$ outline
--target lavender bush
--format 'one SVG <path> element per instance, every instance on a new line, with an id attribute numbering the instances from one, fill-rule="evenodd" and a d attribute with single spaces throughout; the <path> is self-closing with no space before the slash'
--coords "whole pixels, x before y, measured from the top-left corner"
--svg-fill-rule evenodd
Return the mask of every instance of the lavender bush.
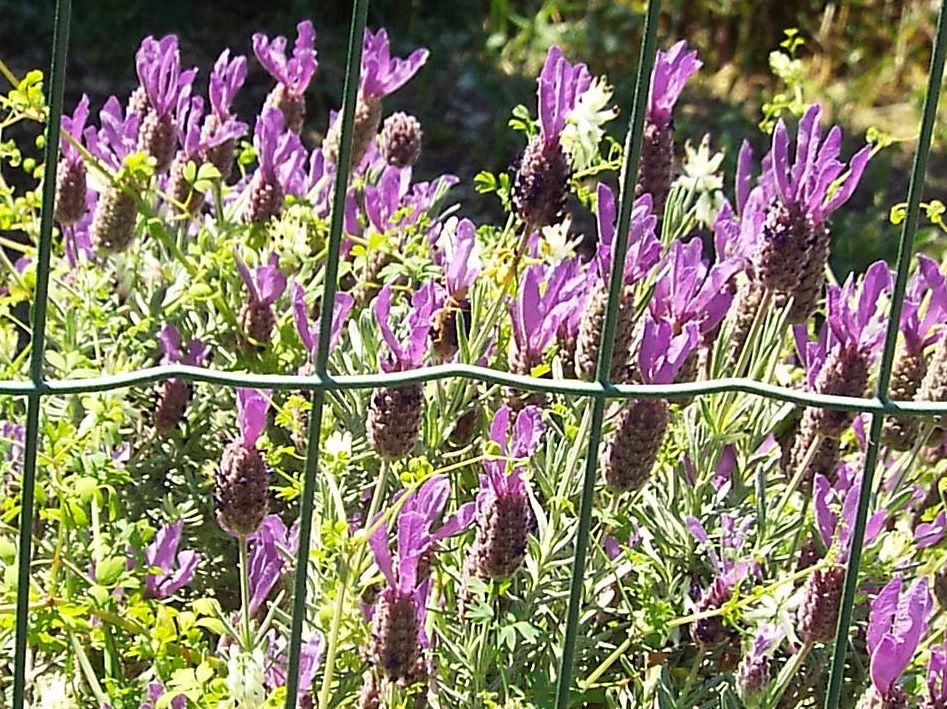
<path id="1" fill-rule="evenodd" d="M 584 400 L 456 380 L 333 392 L 322 421 L 310 556 L 297 568 L 299 500 L 311 396 L 294 390 L 230 390 L 172 379 L 148 389 L 52 398 L 44 410 L 32 572 L 28 678 L 31 707 L 278 707 L 285 701 L 293 582 L 302 573 L 308 585 L 297 701 L 303 707 L 546 707 L 553 703 L 576 537 L 583 460 L 596 455 L 600 463 L 572 695 L 575 706 L 796 707 L 822 704 L 864 460 L 865 420 L 846 412 L 793 406 L 734 392 L 688 400 L 636 399 L 609 406 L 601 449 L 588 450 L 592 405 Z M 177 363 L 245 373 L 312 374 L 340 134 L 339 115 L 314 116 L 305 95 L 319 74 L 315 28 L 303 20 L 294 38 L 252 35 L 253 57 L 226 48 L 210 70 L 183 66 L 175 36 L 144 39 L 135 59 L 140 88 L 95 106 L 84 96 L 64 118 L 49 321 L 48 377 L 75 378 Z M 615 185 L 622 154 L 603 127 L 618 116 L 607 80 L 553 46 L 537 79 L 536 103 L 513 114 L 523 145 L 508 174 L 477 176 L 477 190 L 495 195 L 507 216 L 504 224 L 475 224 L 452 198 L 453 174 L 422 181 L 425 126 L 405 111 L 386 114 L 386 98 L 426 68 L 426 49 L 399 56 L 384 29 L 366 32 L 328 368 L 337 375 L 409 371 L 435 363 L 460 362 L 555 379 L 594 377 L 618 227 Z M 864 396 L 874 384 L 894 278 L 885 262 L 838 281 L 827 269 L 833 212 L 845 209 L 878 145 L 848 149 L 815 104 L 776 122 L 759 160 L 744 142 L 733 178 L 724 178 L 709 137 L 696 148 L 674 129 L 673 115 L 702 66 L 695 49 L 680 40 L 656 59 L 622 281 L 611 380 L 661 385 L 739 375 L 825 394 Z M 843 694 L 846 707 L 946 706 L 947 678 L 943 421 L 889 420 L 866 536 Z M 902 318 L 894 391 L 900 399 L 947 400 L 947 306 L 943 266 L 920 255 Z M 32 298 L 39 192 L 0 185 L 0 226 L 26 239 L 3 238 L 4 289 L 0 295 L 0 380 L 26 377 L 23 308 Z M 0 637 L 11 647 L 25 404 L 0 401 Z M 42 76 L 33 71 L 0 104 L 0 128 L 45 122 Z M 233 108 L 254 61 L 274 80 L 257 116 L 240 116 Z M 4 167 L 40 181 L 44 172 L 14 144 L 2 143 Z M 9 691 L 12 660 L 3 654 L 0 690 Z"/>

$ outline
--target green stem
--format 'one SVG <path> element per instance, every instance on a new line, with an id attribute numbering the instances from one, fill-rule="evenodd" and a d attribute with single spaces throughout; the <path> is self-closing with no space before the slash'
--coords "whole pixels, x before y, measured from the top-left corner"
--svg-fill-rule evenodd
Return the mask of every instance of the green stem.
<path id="1" fill-rule="evenodd" d="M 248 547 L 246 536 L 241 535 L 238 542 L 239 546 L 239 566 L 241 601 L 241 614 L 242 622 L 241 633 L 242 635 L 241 642 L 246 652 L 251 652 L 252 646 L 250 628 L 249 572 L 247 547 Z"/>
<path id="2" fill-rule="evenodd" d="M 337 592 L 328 638 L 324 672 L 319 695 L 319 709 L 326 709 L 330 708 L 331 688 L 339 642 L 339 634 L 349 583 L 359 573 L 366 544 L 359 544 L 352 558 L 351 564 L 343 564 L 343 571 L 341 575 L 341 582 Z M 389 465 L 387 461 L 383 461 L 376 482 L 364 525 L 367 530 L 371 526 L 385 496 Z"/>

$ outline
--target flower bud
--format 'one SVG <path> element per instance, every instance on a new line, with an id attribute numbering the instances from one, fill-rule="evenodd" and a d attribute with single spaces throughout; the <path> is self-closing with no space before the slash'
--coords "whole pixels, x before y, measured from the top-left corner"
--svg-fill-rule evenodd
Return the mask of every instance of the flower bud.
<path id="1" fill-rule="evenodd" d="M 738 669 L 736 677 L 736 688 L 739 696 L 747 706 L 756 706 L 771 681 L 771 661 L 768 655 L 756 657 L 747 654 L 743 659 Z"/>
<path id="2" fill-rule="evenodd" d="M 203 159 L 217 168 L 221 176 L 221 182 L 225 183 L 233 172 L 235 140 L 231 138 L 207 149 L 203 155 Z M 210 112 L 205 119 L 202 128 L 201 136 L 202 140 L 211 139 L 220 129 L 221 125 L 220 120 L 216 114 Z"/>
<path id="3" fill-rule="evenodd" d="M 299 134 L 303 127 L 306 109 L 305 95 L 290 91 L 284 83 L 277 83 L 267 97 L 266 104 L 279 109 L 283 116 L 286 128 L 294 133 Z"/>
<path id="4" fill-rule="evenodd" d="M 67 160 L 60 167 L 57 174 L 57 186 L 55 202 L 55 216 L 61 226 L 71 226 L 78 222 L 85 214 L 87 207 L 86 201 L 87 185 L 87 170 L 84 162 Z"/>
<path id="5" fill-rule="evenodd" d="M 811 218 L 797 205 L 786 206 L 781 201 L 775 201 L 768 207 L 759 245 L 753 259 L 756 274 L 763 286 L 776 293 L 789 294 L 794 293 L 799 286 L 805 268 L 809 260 L 810 246 L 813 241 L 813 230 L 816 228 Z"/>
<path id="6" fill-rule="evenodd" d="M 927 362 L 922 353 L 913 354 L 901 347 L 898 353 L 892 371 L 889 398 L 894 401 L 910 401 L 914 399 L 924 379 L 927 369 Z M 896 450 L 906 451 L 912 449 L 917 436 L 917 422 L 914 417 L 906 416 L 885 418 L 882 439 L 885 444 Z"/>
<path id="7" fill-rule="evenodd" d="M 137 214 L 137 204 L 135 198 L 119 185 L 111 184 L 100 196 L 96 204 L 91 227 L 91 238 L 96 250 L 107 253 L 118 253 L 128 248 L 134 239 Z"/>
<path id="8" fill-rule="evenodd" d="M 275 315 L 271 305 L 257 300 L 252 299 L 245 303 L 239 314 L 239 320 L 242 331 L 253 340 L 259 343 L 266 343 L 270 341 L 273 328 L 275 324 Z"/>
<path id="9" fill-rule="evenodd" d="M 668 424 L 668 403 L 663 399 L 640 399 L 631 401 L 624 405 L 617 419 L 615 429 L 606 444 L 602 464 L 605 480 L 610 487 L 620 492 L 636 491 L 642 488 L 649 479 L 665 436 Z"/>
<path id="10" fill-rule="evenodd" d="M 379 138 L 379 149 L 388 164 L 400 168 L 411 166 L 415 164 L 420 154 L 422 138 L 422 130 L 419 122 L 415 117 L 402 112 L 397 112 L 390 116 L 384 121 Z"/>
<path id="11" fill-rule="evenodd" d="M 175 211 L 182 213 L 181 206 L 189 214 L 196 215 L 204 204 L 204 194 L 195 190 L 191 184 L 186 180 L 184 174 L 188 161 L 187 156 L 179 150 L 172 163 L 168 180 L 167 193 L 172 201 L 172 206 Z"/>
<path id="12" fill-rule="evenodd" d="M 828 230 L 824 224 L 813 224 L 808 247 L 808 257 L 797 285 L 789 294 L 794 298 L 788 314 L 788 321 L 792 324 L 803 324 L 816 309 L 825 281 L 825 270 L 829 255 L 831 239 Z"/>
<path id="13" fill-rule="evenodd" d="M 414 448 L 418 437 L 422 418 L 424 401 L 422 385 L 416 383 L 395 387 L 383 387 L 375 390 L 372 394 L 368 410 L 367 427 L 367 437 L 377 454 L 384 459 L 392 460 L 407 457 Z"/>
<path id="14" fill-rule="evenodd" d="M 545 141 L 538 135 L 529 144 L 518 160 L 513 178 L 512 193 L 512 202 L 516 215 L 526 223 L 530 229 L 540 229 L 560 222 L 563 216 L 571 173 L 568 159 L 557 140 Z"/>
<path id="15" fill-rule="evenodd" d="M 652 196 L 654 213 L 660 220 L 664 214 L 666 201 L 671 187 L 674 155 L 673 146 L 673 122 L 660 125 L 648 120 L 645 125 L 641 148 L 641 155 L 635 192 L 636 198 L 646 193 Z"/>
<path id="16" fill-rule="evenodd" d="M 154 111 L 149 111 L 140 124 L 138 140 L 138 150 L 152 156 L 155 160 L 155 174 L 161 174 L 167 172 L 172 163 L 177 145 L 177 140 L 174 123 L 170 115 L 160 115 Z"/>
<path id="17" fill-rule="evenodd" d="M 947 402 L 947 338 L 940 338 L 928 364 L 926 372 L 919 389 L 917 398 L 922 401 Z M 933 419 L 937 426 L 944 427 L 947 422 L 943 417 L 938 416 Z"/>
<path id="18" fill-rule="evenodd" d="M 845 569 L 841 565 L 819 569 L 810 575 L 805 583 L 803 601 L 798 614 L 799 634 L 803 641 L 809 643 L 830 641 L 835 634 L 844 581 Z"/>
<path id="19" fill-rule="evenodd" d="M 372 623 L 372 636 L 368 654 L 378 673 L 388 678 L 395 680 L 406 677 L 413 668 L 420 654 L 420 648 L 418 640 L 418 623 L 416 602 L 411 594 L 391 588 L 386 588 L 379 597 L 374 611 Z"/>
<path id="20" fill-rule="evenodd" d="M 236 440 L 225 449 L 216 478 L 215 498 L 218 522 L 223 529 L 235 535 L 246 537 L 256 532 L 268 512 L 268 473 L 266 464 L 261 453 L 255 446 L 247 448 L 241 440 Z"/>
<path id="21" fill-rule="evenodd" d="M 865 393 L 868 381 L 868 362 L 864 355 L 852 346 L 836 347 L 829 353 L 816 378 L 815 389 L 821 394 L 851 397 L 862 397 Z M 808 409 L 803 416 L 803 426 L 807 426 L 807 419 L 815 431 L 826 437 L 839 438 L 855 419 L 855 412 L 833 409 Z"/>
<path id="22" fill-rule="evenodd" d="M 184 417 L 187 405 L 192 395 L 192 389 L 190 384 L 184 380 L 178 379 L 169 379 L 162 383 L 157 395 L 155 410 L 155 428 L 159 434 L 165 435 L 175 428 Z"/>
<path id="23" fill-rule="evenodd" d="M 458 303 L 453 297 L 449 297 L 443 308 L 436 313 L 431 333 L 432 351 L 438 361 L 445 362 L 451 360 L 457 353 L 459 348 L 458 333 L 458 319 L 465 332 L 469 337 L 471 318 L 471 307 L 469 301 L 464 299 Z"/>
<path id="24" fill-rule="evenodd" d="M 265 222 L 272 218 L 279 217 L 282 212 L 285 194 L 282 187 L 277 180 L 266 177 L 262 171 L 257 171 L 252 178 L 250 186 L 249 202 L 245 216 L 247 223 L 256 224 Z"/>
<path id="25" fill-rule="evenodd" d="M 608 302 L 608 290 L 604 284 L 599 284 L 592 293 L 587 303 L 580 321 L 575 350 L 575 360 L 576 374 L 582 379 L 591 380 L 595 377 L 599 350 Z M 624 381 L 627 377 L 627 367 L 630 351 L 635 334 L 634 321 L 635 316 L 632 290 L 626 287 L 621 294 L 609 377 L 614 382 Z"/>
<path id="26" fill-rule="evenodd" d="M 373 96 L 366 98 L 360 94 L 356 104 L 353 129 L 351 165 L 358 165 L 378 131 L 381 122 L 382 106 L 381 99 Z M 341 126 L 341 113 L 330 126 L 323 143 L 323 151 L 326 157 L 334 163 L 338 163 L 339 157 L 339 145 Z"/>

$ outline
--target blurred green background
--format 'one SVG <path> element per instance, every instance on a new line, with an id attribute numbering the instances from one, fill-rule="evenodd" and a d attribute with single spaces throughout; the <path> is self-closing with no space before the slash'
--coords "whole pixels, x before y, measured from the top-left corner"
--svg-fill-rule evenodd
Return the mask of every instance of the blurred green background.
<path id="1" fill-rule="evenodd" d="M 802 62 L 799 87 L 807 101 L 823 101 L 827 115 L 846 129 L 846 155 L 856 150 L 870 126 L 888 133 L 897 141 L 874 160 L 854 200 L 834 218 L 833 266 L 839 276 L 894 253 L 898 230 L 887 220 L 891 205 L 904 200 L 938 4 L 930 0 L 819 2 L 812 0 L 665 0 L 659 37 L 664 47 L 683 37 L 698 49 L 705 68 L 684 94 L 676 120 L 679 153 L 686 137 L 697 143 L 709 131 L 715 149 L 725 149 L 728 192 L 738 143 L 749 138 L 758 157 L 766 150 L 767 136 L 758 129 L 762 105 L 786 87 L 771 72 L 769 54 L 778 49 L 787 28 L 797 28 L 805 43 L 796 54 Z M 503 171 L 522 146 L 507 124 L 511 108 L 520 102 L 534 108 L 535 77 L 549 45 L 558 42 L 571 58 L 587 62 L 594 74 L 607 74 L 624 115 L 611 128 L 620 140 L 630 102 L 644 3 L 639 1 L 492 0 L 488 2 L 377 0 L 371 7 L 369 25 L 388 27 L 395 50 L 402 54 L 419 45 L 431 48 L 432 58 L 417 78 L 385 104 L 387 111 L 407 110 L 419 116 L 425 129 L 425 152 L 418 169 L 422 179 L 448 170 L 466 181 L 458 196 L 465 212 L 479 219 L 497 219 L 495 200 L 474 194 L 470 178 L 481 170 Z M 320 67 L 310 95 L 308 143 L 313 146 L 326 126 L 329 109 L 338 106 L 350 4 L 342 2 L 194 2 L 187 0 L 75 0 L 66 105 L 71 107 L 83 91 L 98 105 L 110 92 L 125 96 L 135 85 L 133 55 L 142 35 L 174 32 L 180 35 L 185 62 L 201 66 L 203 77 L 224 46 L 249 55 L 251 33 L 293 34 L 296 21 L 309 16 L 316 24 Z M 0 57 L 18 71 L 47 65 L 53 3 L 0 0 Z M 255 114 L 271 83 L 257 63 L 251 62 L 251 76 L 237 106 L 245 120 Z M 947 156 L 943 151 L 944 124 L 939 125 L 926 196 L 931 200 L 947 193 Z M 939 256 L 943 237 L 931 226 L 921 234 L 924 249 Z"/>

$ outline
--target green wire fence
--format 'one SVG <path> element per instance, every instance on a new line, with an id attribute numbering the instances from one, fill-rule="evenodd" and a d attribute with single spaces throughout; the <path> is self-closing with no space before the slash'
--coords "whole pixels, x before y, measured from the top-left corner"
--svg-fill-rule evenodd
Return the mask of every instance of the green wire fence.
<path id="1" fill-rule="evenodd" d="M 326 371 L 342 234 L 344 199 L 350 171 L 352 136 L 368 0 L 354 0 L 344 84 L 339 164 L 336 176 L 315 373 L 310 376 L 258 375 L 213 371 L 182 365 L 163 366 L 104 377 L 51 381 L 44 379 L 47 306 L 56 175 L 72 0 L 57 0 L 50 67 L 49 116 L 45 147 L 45 175 L 32 316 L 32 343 L 29 381 L 0 381 L 0 394 L 27 398 L 27 412 L 18 551 L 18 578 L 14 648 L 13 709 L 21 709 L 25 703 L 34 497 L 41 407 L 45 396 L 101 392 L 178 378 L 223 386 L 305 390 L 315 392 L 309 424 L 302 497 L 297 568 L 305 568 L 309 555 L 315 484 L 320 462 L 319 437 L 326 392 L 457 378 L 510 386 L 519 389 L 585 397 L 592 400 L 591 432 L 585 468 L 568 607 L 555 703 L 561 709 L 569 705 L 594 489 L 605 408 L 608 399 L 677 398 L 737 391 L 803 406 L 870 412 L 872 416 L 856 518 L 836 636 L 826 707 L 838 707 L 874 470 L 877 463 L 884 415 L 915 416 L 947 415 L 947 404 L 927 402 L 891 402 L 888 393 L 898 331 L 947 49 L 946 0 L 942 0 L 932 54 L 921 125 L 909 186 L 906 215 L 901 230 L 896 279 L 875 397 L 860 398 L 818 395 L 741 378 L 727 378 L 686 384 L 660 385 L 613 385 L 608 376 L 618 316 L 619 270 L 625 259 L 651 72 L 654 63 L 660 0 L 648 0 L 622 169 L 617 231 L 608 304 L 594 382 L 567 380 L 553 381 L 462 364 L 445 364 L 408 372 L 333 377 Z M 302 629 L 307 590 L 305 573 L 297 573 L 295 580 L 285 707 L 296 708 Z M 322 694 L 328 697 L 330 678 L 323 678 Z"/>

